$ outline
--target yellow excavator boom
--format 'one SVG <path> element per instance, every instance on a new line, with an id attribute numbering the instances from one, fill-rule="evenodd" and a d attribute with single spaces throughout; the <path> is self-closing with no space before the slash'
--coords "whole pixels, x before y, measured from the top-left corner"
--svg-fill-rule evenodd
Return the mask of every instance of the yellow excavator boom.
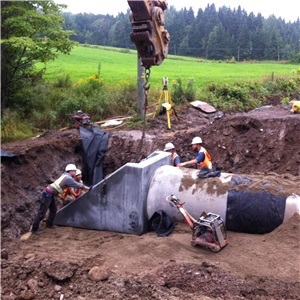
<path id="1" fill-rule="evenodd" d="M 167 8 L 168 4 L 166 0 L 158 0 L 154 1 L 148 0 L 141 1 L 127 0 L 131 10 L 130 19 L 132 26 L 132 32 L 130 35 L 131 40 L 136 46 L 138 54 L 141 59 L 144 68 L 148 69 L 152 66 L 161 64 L 168 54 L 168 49 L 170 40 L 170 36 L 168 32 L 164 27 L 165 23 L 164 18 L 164 12 Z"/>

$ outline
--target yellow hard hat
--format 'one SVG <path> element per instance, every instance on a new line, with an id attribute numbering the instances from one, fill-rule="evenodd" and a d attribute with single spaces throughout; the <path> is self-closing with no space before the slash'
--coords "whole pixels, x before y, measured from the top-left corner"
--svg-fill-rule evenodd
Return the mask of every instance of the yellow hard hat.
<path id="1" fill-rule="evenodd" d="M 293 103 L 292 107 L 291 112 L 298 113 L 300 113 L 300 101 L 293 101 Z"/>

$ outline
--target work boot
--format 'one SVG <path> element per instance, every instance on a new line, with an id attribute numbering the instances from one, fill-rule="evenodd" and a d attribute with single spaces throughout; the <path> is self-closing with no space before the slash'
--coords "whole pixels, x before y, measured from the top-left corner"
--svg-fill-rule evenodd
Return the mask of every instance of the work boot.
<path id="1" fill-rule="evenodd" d="M 32 233 L 36 235 L 39 235 L 43 232 L 41 231 L 43 230 L 39 229 L 35 231 L 32 231 Z"/>

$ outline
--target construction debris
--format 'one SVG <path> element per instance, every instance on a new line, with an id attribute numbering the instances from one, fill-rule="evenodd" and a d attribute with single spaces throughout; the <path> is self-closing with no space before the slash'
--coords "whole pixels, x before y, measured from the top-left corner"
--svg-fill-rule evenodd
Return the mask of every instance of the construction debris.
<path id="1" fill-rule="evenodd" d="M 214 107 L 207 103 L 202 101 L 197 100 L 189 103 L 195 108 L 199 109 L 204 112 L 208 114 L 216 112 L 216 109 Z"/>

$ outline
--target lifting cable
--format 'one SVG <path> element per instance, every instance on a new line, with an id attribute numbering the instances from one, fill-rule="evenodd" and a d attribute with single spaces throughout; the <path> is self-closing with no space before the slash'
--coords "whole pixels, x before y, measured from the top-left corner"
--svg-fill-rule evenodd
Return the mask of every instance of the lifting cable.
<path id="1" fill-rule="evenodd" d="M 141 161 L 143 155 L 142 152 L 143 143 L 144 143 L 145 134 L 147 109 L 148 109 L 148 92 L 150 88 L 149 80 L 150 78 L 150 67 L 146 68 L 145 69 L 145 81 L 143 85 L 144 93 L 144 101 L 143 120 L 143 126 L 142 135 L 138 149 L 137 148 L 136 163 L 137 163 Z"/>

